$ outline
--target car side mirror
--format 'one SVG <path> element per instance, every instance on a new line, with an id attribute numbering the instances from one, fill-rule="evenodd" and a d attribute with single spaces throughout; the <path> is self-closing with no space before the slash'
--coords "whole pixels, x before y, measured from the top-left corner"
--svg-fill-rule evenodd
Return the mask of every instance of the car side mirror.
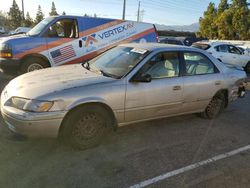
<path id="1" fill-rule="evenodd" d="M 143 74 L 141 75 L 137 75 L 134 77 L 133 77 L 131 81 L 134 82 L 141 82 L 148 83 L 152 81 L 152 78 L 150 74 Z"/>

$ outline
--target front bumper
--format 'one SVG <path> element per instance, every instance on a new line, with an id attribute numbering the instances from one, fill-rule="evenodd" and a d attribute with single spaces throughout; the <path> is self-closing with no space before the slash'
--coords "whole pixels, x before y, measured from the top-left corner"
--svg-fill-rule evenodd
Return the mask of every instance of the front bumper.
<path id="1" fill-rule="evenodd" d="M 20 110 L 12 108 L 13 107 L 3 107 L 1 110 L 2 116 L 9 129 L 14 132 L 19 134 L 24 135 L 31 137 L 49 137 L 54 138 L 58 136 L 60 126 L 64 117 L 67 113 L 65 111 L 55 112 L 34 113 L 28 112 L 24 112 Z"/>
<path id="2" fill-rule="evenodd" d="M 13 70 L 15 71 L 19 69 L 20 65 L 20 61 L 19 59 L 15 59 L 11 58 L 10 59 L 4 58 L 0 58 L 0 68 L 4 70 L 4 71 L 9 70 L 13 71 Z"/>

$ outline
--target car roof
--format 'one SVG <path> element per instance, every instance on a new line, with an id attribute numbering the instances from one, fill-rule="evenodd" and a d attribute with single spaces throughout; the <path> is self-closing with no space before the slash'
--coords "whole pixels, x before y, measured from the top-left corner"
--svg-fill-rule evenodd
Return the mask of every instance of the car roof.
<path id="1" fill-rule="evenodd" d="M 186 46 L 184 46 L 176 45 L 160 43 L 129 43 L 125 44 L 118 45 L 120 46 L 136 48 L 146 49 L 144 50 L 153 51 L 162 49 L 175 50 L 184 50 L 182 49 L 190 50 L 190 49 L 198 51 L 200 51 L 195 48 Z"/>
<path id="2" fill-rule="evenodd" d="M 230 43 L 218 41 L 199 41 L 194 44 L 204 44 L 212 46 L 217 45 L 228 44 Z"/>

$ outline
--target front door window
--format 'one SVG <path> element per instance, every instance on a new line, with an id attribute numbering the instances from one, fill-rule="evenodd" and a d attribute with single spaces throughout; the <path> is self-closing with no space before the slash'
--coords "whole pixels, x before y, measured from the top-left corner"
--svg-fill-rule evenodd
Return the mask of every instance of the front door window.
<path id="1" fill-rule="evenodd" d="M 58 20 L 57 22 L 50 26 L 47 32 L 47 36 L 51 38 L 78 38 L 78 29 L 76 20 L 72 19 L 60 19 L 62 20 Z"/>

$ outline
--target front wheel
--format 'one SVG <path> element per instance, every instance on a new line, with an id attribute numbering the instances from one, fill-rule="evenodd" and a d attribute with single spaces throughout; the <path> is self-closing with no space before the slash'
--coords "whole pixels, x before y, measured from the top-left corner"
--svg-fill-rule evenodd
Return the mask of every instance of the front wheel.
<path id="1" fill-rule="evenodd" d="M 63 141 L 75 148 L 80 149 L 87 149 L 95 146 L 99 144 L 102 138 L 106 135 L 107 131 L 108 123 L 107 119 L 108 115 L 103 109 L 97 106 L 94 107 L 90 106 L 84 106 L 76 109 L 67 116 L 63 123 L 62 128 L 60 132 L 60 136 Z"/>
<path id="2" fill-rule="evenodd" d="M 41 58 L 35 57 L 31 57 L 33 58 L 29 58 L 25 60 L 21 66 L 21 73 L 26 73 L 42 69 L 49 67 L 49 63 L 45 60 Z"/>
<path id="3" fill-rule="evenodd" d="M 222 92 L 220 93 L 219 93 L 212 98 L 210 102 L 206 108 L 204 112 L 201 113 L 201 116 L 208 119 L 212 119 L 215 118 L 221 113 L 224 108 L 226 104 L 225 96 Z"/>

